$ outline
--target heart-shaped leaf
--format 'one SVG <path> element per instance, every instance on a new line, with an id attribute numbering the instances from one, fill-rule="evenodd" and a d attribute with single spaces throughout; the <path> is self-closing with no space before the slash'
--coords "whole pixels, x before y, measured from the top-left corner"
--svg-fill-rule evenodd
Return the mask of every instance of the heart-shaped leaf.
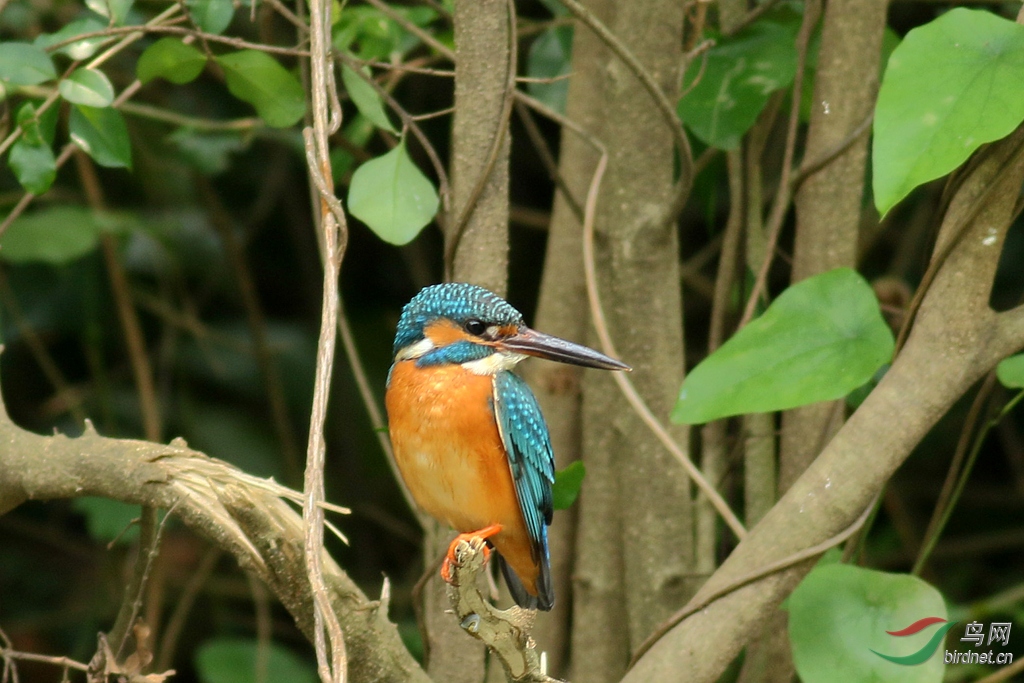
<path id="1" fill-rule="evenodd" d="M 674 421 L 687 424 L 700 423 L 735 414 L 783 410 L 820 401 L 840 398 L 868 381 L 881 366 L 890 359 L 894 348 L 892 333 L 882 317 L 874 292 L 861 276 L 851 269 L 840 268 L 810 278 L 790 287 L 775 300 L 763 315 L 750 323 L 697 366 L 685 380 L 672 415 Z"/>
<path id="2" fill-rule="evenodd" d="M 396 245 L 403 245 L 414 239 L 436 214 L 439 203 L 438 195 L 433 185 L 408 157 L 404 138 L 397 147 L 384 155 L 363 164 L 353 174 L 348 196 L 348 208 L 354 216 L 363 222 L 383 240 Z"/>
<path id="3" fill-rule="evenodd" d="M 919 578 L 904 574 L 894 574 L 842 564 L 829 564 L 816 567 L 788 598 L 789 632 L 796 669 L 803 683 L 846 683 L 852 680 L 879 683 L 941 683 L 943 676 L 942 637 L 955 623 L 947 622 L 946 607 L 940 592 Z M 903 631 L 907 635 L 892 635 Z"/>
<path id="4" fill-rule="evenodd" d="M 90 252 L 96 247 L 100 227 L 92 212 L 82 206 L 52 206 L 21 216 L 14 221 L 0 239 L 0 259 L 10 263 L 40 262 L 55 265 L 64 265 Z"/>
<path id="5" fill-rule="evenodd" d="M 981 145 L 1008 135 L 1024 118 L 1024 89 L 1020 85 L 1020 75 L 1024 69 L 1024 27 L 986 11 L 954 8 L 926 25 L 911 30 L 890 57 L 879 92 L 874 118 L 873 163 L 873 187 L 876 206 L 883 215 L 919 184 L 941 177 L 959 166 Z"/>

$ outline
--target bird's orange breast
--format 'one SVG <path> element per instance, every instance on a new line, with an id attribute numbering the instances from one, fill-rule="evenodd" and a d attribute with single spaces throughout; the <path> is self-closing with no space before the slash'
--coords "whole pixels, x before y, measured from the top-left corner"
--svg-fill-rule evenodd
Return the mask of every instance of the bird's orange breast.
<path id="1" fill-rule="evenodd" d="M 427 513 L 464 533 L 476 531 L 493 524 L 502 524 L 503 530 L 491 540 L 520 577 L 529 591 L 534 594 L 537 568 L 532 556 L 531 544 L 519 505 L 506 453 L 492 408 L 493 381 L 490 375 L 477 375 L 457 365 L 418 367 L 413 359 L 396 363 L 391 373 L 386 399 L 390 435 L 398 467 L 413 497 Z"/>

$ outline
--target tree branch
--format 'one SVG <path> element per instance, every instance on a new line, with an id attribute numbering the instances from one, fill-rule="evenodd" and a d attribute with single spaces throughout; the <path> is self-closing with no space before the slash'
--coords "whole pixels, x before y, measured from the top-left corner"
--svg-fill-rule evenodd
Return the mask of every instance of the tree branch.
<path id="1" fill-rule="evenodd" d="M 272 481 L 257 478 L 191 449 L 179 438 L 167 445 L 101 437 L 88 422 L 86 432 L 80 438 L 35 435 L 14 425 L 0 402 L 0 438 L 6 446 L 0 450 L 0 515 L 30 499 L 41 501 L 89 496 L 100 496 L 128 503 L 174 510 L 186 525 L 235 557 L 241 566 L 259 576 L 292 614 L 299 628 L 311 639 L 313 631 L 313 603 L 303 564 L 303 520 L 285 501 L 301 503 L 301 495 Z M 402 643 L 395 626 L 387 620 L 387 604 L 370 600 L 326 553 L 321 564 L 331 604 L 345 631 L 351 679 L 358 682 L 425 683 L 429 680 Z"/>

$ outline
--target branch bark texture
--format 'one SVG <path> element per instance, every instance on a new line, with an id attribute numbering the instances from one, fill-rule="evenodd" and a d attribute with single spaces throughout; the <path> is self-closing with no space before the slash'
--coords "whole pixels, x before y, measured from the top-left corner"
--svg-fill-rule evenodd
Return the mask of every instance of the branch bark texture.
<path id="1" fill-rule="evenodd" d="M 695 596 L 695 602 L 757 569 L 836 535 L 858 516 L 939 418 L 974 383 L 1002 359 L 1024 345 L 1024 307 L 997 314 L 988 305 L 993 276 L 1024 176 L 1024 132 L 1020 131 L 982 150 L 979 159 L 958 189 L 943 222 L 935 254 L 944 259 L 927 294 L 910 337 L 887 375 L 808 469 Z M 686 671 L 693 683 L 712 683 L 813 565 L 810 560 L 735 591 L 679 624 L 655 645 L 626 676 L 627 683 L 677 680 L 679 671 Z"/>
<path id="2" fill-rule="evenodd" d="M 690 484 L 685 473 L 631 409 L 608 376 L 588 372 L 583 383 L 583 446 L 588 473 L 581 497 L 574 590 L 573 679 L 590 681 L 619 680 L 633 648 L 693 593 L 693 542 Z M 603 44 L 584 48 L 589 31 L 579 27 L 573 73 L 591 72 L 595 88 L 589 99 L 599 109 L 591 113 L 594 134 L 606 144 L 610 158 L 596 217 L 596 264 L 609 326 L 620 354 L 634 367 L 634 383 L 656 415 L 667 416 L 680 386 L 683 366 L 682 319 L 676 228 L 665 216 L 677 193 L 673 180 L 673 136 L 636 73 Z M 674 97 L 681 58 L 682 4 L 668 0 L 641 0 L 625 3 L 603 0 L 586 6 L 627 47 L 670 100 Z M 686 443 L 686 430 L 674 430 L 679 443 Z"/>
<path id="3" fill-rule="evenodd" d="M 0 515 L 28 500 L 52 500 L 94 495 L 129 503 L 172 510 L 194 531 L 210 539 L 216 546 L 232 554 L 242 567 L 263 580 L 295 618 L 297 626 L 311 639 L 313 634 L 313 603 L 304 567 L 302 518 L 280 497 L 286 494 L 300 501 L 299 495 L 271 481 L 254 478 L 227 464 L 191 449 L 180 439 L 168 445 L 101 437 L 90 427 L 83 436 L 72 440 L 62 435 L 42 436 L 17 428 L 0 405 L 0 439 L 5 445 L 0 451 Z M 395 626 L 387 620 L 387 604 L 368 599 L 328 555 L 323 555 L 323 573 L 334 610 L 340 620 L 348 648 L 350 680 L 368 682 L 427 683 L 429 679 L 402 643 Z"/>

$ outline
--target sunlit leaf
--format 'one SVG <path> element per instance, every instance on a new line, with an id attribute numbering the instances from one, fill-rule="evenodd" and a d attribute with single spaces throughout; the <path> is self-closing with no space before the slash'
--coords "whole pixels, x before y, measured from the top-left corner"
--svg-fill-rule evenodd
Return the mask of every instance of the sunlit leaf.
<path id="1" fill-rule="evenodd" d="M 56 78 L 56 72 L 49 56 L 42 48 L 29 43 L 3 42 L 0 46 L 0 80 L 13 85 L 26 86 L 39 84 Z"/>
<path id="2" fill-rule="evenodd" d="M 737 414 L 783 410 L 816 402 L 840 398 L 868 381 L 879 368 L 892 357 L 894 342 L 891 331 L 881 314 L 876 296 L 868 283 L 852 269 L 840 268 L 809 278 L 785 290 L 760 317 L 751 322 L 695 368 L 684 381 L 672 418 L 676 422 L 693 424 Z"/>
<path id="3" fill-rule="evenodd" d="M 96 246 L 100 228 L 91 211 L 84 207 L 76 206 L 52 206 L 18 217 L 0 238 L 0 259 L 12 263 L 40 262 L 55 265 L 63 265 L 92 251 Z"/>
<path id="4" fill-rule="evenodd" d="M 829 564 L 816 566 L 788 598 L 789 632 L 794 662 L 801 681 L 805 683 L 846 683 L 850 681 L 869 681 L 873 683 L 940 683 L 943 678 L 942 637 L 956 622 L 946 622 L 947 612 L 942 595 L 933 587 L 916 577 L 904 574 L 894 574 L 842 564 Z M 887 632 L 903 630 L 928 616 L 940 619 L 915 633 L 903 636 L 894 636 Z M 915 654 L 924 661 L 917 664 L 900 664 L 889 660 L 884 656 L 914 658 Z"/>
<path id="5" fill-rule="evenodd" d="M 348 66 L 342 66 L 342 73 L 343 84 L 347 93 L 361 114 L 378 127 L 393 133 L 397 132 L 386 114 L 381 97 L 376 90 Z M 368 68 L 364 68 L 363 73 L 370 77 L 371 73 Z"/>
<path id="6" fill-rule="evenodd" d="M 131 147 L 126 125 L 120 113 L 111 107 L 99 108 L 77 105 L 72 108 L 69 120 L 69 130 L 71 139 L 93 158 L 100 166 L 113 167 L 131 167 Z"/>
<path id="7" fill-rule="evenodd" d="M 1019 354 L 1005 359 L 998 364 L 996 369 L 997 377 L 1002 384 L 1008 388 L 1024 389 L 1024 354 Z"/>
<path id="8" fill-rule="evenodd" d="M 35 46 L 46 49 L 81 35 L 90 34 L 107 29 L 106 22 L 94 16 L 90 16 L 70 22 L 54 33 L 40 35 L 34 42 Z M 63 54 L 75 60 L 82 60 L 92 56 L 103 43 L 111 42 L 115 38 L 108 36 L 93 36 L 64 45 L 55 51 L 59 54 Z"/>
<path id="9" fill-rule="evenodd" d="M 76 70 L 59 84 L 59 92 L 64 99 L 72 103 L 92 107 L 108 107 L 114 99 L 114 90 L 112 84 L 102 71 L 84 67 Z"/>
<path id="10" fill-rule="evenodd" d="M 305 112 L 305 93 L 299 81 L 273 58 L 265 53 L 253 50 L 244 50 L 215 57 L 225 74 L 229 91 L 236 97 L 251 104 L 268 125 L 274 127 L 288 127 L 300 120 Z"/>
<path id="11" fill-rule="evenodd" d="M 134 0 L 86 0 L 86 5 L 93 11 L 102 16 L 113 20 L 114 24 L 119 26 L 124 24 L 129 12 L 134 4 Z"/>
<path id="12" fill-rule="evenodd" d="M 30 141 L 28 137 L 24 135 L 11 146 L 8 163 L 15 176 L 24 189 L 37 195 L 45 193 L 49 189 L 56 177 L 56 162 L 51 146 L 40 137 L 35 141 Z"/>
<path id="13" fill-rule="evenodd" d="M 195 79 L 203 70 L 206 64 L 207 58 L 200 50 L 173 37 L 164 37 L 148 47 L 139 58 L 136 69 L 137 78 L 145 84 L 154 78 L 160 77 L 176 84 L 185 84 Z"/>
<path id="14" fill-rule="evenodd" d="M 254 639 L 221 637 L 205 641 L 195 654 L 195 665 L 202 683 L 251 683 L 259 679 L 256 672 L 259 643 Z M 286 681 L 290 683 L 314 683 L 318 680 L 314 667 L 283 646 L 271 641 L 267 647 L 266 670 L 262 679 L 268 681 Z"/>
<path id="15" fill-rule="evenodd" d="M 573 26 L 563 25 L 550 28 L 542 32 L 532 43 L 529 50 L 527 65 L 528 76 L 532 78 L 549 79 L 570 74 L 573 38 Z M 564 113 L 569 83 L 568 79 L 563 79 L 548 83 L 532 82 L 528 83 L 528 90 L 532 96 L 543 102 L 556 111 Z"/>
<path id="16" fill-rule="evenodd" d="M 436 214 L 440 201 L 433 185 L 408 157 L 404 138 L 397 147 L 386 154 L 363 164 L 353 174 L 348 196 L 348 208 L 354 216 L 363 222 L 383 240 L 396 245 L 403 245 L 414 239 Z"/>
<path id="17" fill-rule="evenodd" d="M 186 5 L 189 9 L 189 14 L 199 27 L 205 32 L 218 35 L 224 32 L 230 24 L 235 10 L 231 0 L 187 0 Z"/>
<path id="18" fill-rule="evenodd" d="M 553 506 L 555 510 L 567 509 L 573 505 L 579 495 L 586 472 L 583 461 L 577 460 L 556 473 L 555 480 L 552 487 Z"/>
<path id="19" fill-rule="evenodd" d="M 873 146 L 873 187 L 876 206 L 883 215 L 919 184 L 941 177 L 961 165 L 980 145 L 1007 136 L 1024 118 L 1024 89 L 1020 85 L 1020 75 L 1024 70 L 1024 26 L 986 11 L 954 8 L 926 25 L 911 30 L 890 57 L 876 104 Z"/>
<path id="20" fill-rule="evenodd" d="M 736 149 L 742 137 L 753 124 L 773 93 L 791 85 L 796 71 L 797 56 L 795 41 L 801 18 L 786 6 L 730 37 L 719 37 L 717 44 L 708 51 L 703 70 L 698 59 L 685 71 L 684 94 L 678 105 L 678 114 L 690 130 L 705 143 L 721 149 Z"/>

